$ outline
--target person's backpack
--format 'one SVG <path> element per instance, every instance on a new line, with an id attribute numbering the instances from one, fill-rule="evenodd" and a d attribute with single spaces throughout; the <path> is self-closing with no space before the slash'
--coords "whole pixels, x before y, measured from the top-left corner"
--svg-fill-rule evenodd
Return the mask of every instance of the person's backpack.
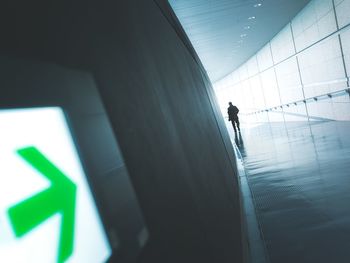
<path id="1" fill-rule="evenodd" d="M 235 106 L 233 111 L 235 115 L 237 115 L 239 111 L 239 109 Z"/>

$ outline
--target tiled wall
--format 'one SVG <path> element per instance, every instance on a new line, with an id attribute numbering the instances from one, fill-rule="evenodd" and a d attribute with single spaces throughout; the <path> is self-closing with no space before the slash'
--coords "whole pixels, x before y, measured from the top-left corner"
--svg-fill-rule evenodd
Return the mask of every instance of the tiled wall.
<path id="1" fill-rule="evenodd" d="M 350 99 L 348 91 L 349 87 L 350 65 L 350 0 L 313 0 L 268 43 L 242 66 L 223 79 L 213 84 L 223 113 L 226 116 L 227 104 L 230 100 L 239 107 L 242 120 L 250 122 L 316 120 L 328 119 L 335 120 L 350 120 Z"/>

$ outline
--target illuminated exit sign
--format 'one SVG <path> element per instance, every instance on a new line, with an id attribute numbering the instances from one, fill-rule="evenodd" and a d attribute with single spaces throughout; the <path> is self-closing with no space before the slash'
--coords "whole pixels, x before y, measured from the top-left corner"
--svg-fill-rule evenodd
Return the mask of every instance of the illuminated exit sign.
<path id="1" fill-rule="evenodd" d="M 62 110 L 56 106 L 49 108 L 41 108 L 10 110 L 0 110 L 0 262 L 33 262 L 37 263 L 55 262 L 59 263 L 64 262 L 98 263 L 106 261 L 112 253 L 91 192 Z"/>

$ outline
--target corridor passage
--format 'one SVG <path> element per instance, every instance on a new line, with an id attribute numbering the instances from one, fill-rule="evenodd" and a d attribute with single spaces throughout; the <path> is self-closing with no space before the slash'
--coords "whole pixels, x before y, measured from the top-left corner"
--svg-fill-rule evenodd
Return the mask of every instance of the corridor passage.
<path id="1" fill-rule="evenodd" d="M 350 263 L 350 139 L 349 134 L 350 122 L 332 121 L 322 121 L 304 122 L 287 122 L 265 123 L 242 131 L 242 137 L 235 136 L 231 127 L 231 137 L 236 143 L 243 157 L 245 169 L 255 205 L 256 213 L 270 263 Z"/>

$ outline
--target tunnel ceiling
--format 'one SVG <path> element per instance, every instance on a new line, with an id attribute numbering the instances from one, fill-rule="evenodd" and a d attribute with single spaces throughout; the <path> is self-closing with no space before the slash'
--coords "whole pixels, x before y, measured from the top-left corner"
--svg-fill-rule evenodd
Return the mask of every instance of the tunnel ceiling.
<path id="1" fill-rule="evenodd" d="M 169 0 L 169 1 L 200 58 L 210 78 L 214 82 L 220 79 L 234 70 L 246 61 L 260 49 L 282 29 L 310 0 L 219 0 Z"/>

